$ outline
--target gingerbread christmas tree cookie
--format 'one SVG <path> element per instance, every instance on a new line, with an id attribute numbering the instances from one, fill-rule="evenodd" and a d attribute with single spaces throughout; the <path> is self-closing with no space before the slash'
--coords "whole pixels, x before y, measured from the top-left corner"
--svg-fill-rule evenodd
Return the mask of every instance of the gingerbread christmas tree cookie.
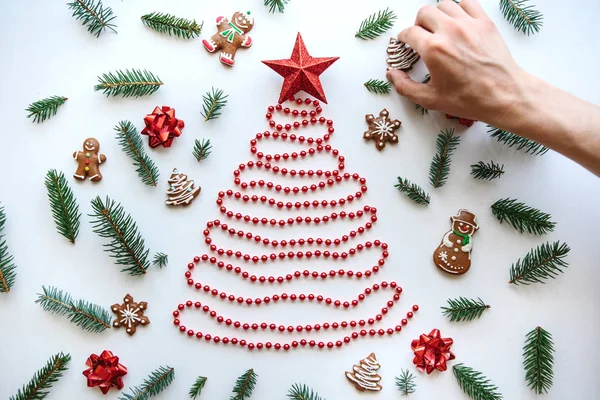
<path id="1" fill-rule="evenodd" d="M 252 44 L 252 39 L 247 33 L 251 31 L 254 25 L 254 20 L 249 10 L 244 13 L 239 11 L 234 13 L 230 22 L 227 18 L 220 16 L 216 19 L 217 31 L 210 39 L 204 39 L 202 42 L 207 51 L 213 53 L 221 49 L 220 61 L 227 66 L 234 66 L 235 62 L 235 56 L 237 51 L 240 47 L 249 48 Z"/>
<path id="2" fill-rule="evenodd" d="M 395 38 L 390 38 L 390 40 L 387 51 L 388 56 L 386 61 L 390 68 L 405 71 L 409 71 L 420 58 L 419 54 L 413 49 L 409 47 L 403 42 L 400 41 Z"/>
<path id="3" fill-rule="evenodd" d="M 143 314 L 147 308 L 147 302 L 134 302 L 132 295 L 127 294 L 123 300 L 123 304 L 115 304 L 111 306 L 111 310 L 117 316 L 113 323 L 113 327 L 118 328 L 125 327 L 127 332 L 130 336 L 134 334 L 138 325 L 147 326 L 151 321 Z"/>
<path id="4" fill-rule="evenodd" d="M 380 365 L 376 358 L 375 354 L 371 353 L 367 358 L 361 360 L 360 365 L 353 365 L 353 372 L 344 372 L 347 379 L 354 384 L 357 390 L 362 391 L 381 391 L 382 387 L 379 383 L 381 379 L 377 372 L 380 367 Z"/>
<path id="5" fill-rule="evenodd" d="M 167 192 L 168 198 L 166 201 L 166 205 L 177 206 L 182 205 L 187 206 L 198 196 L 201 190 L 200 186 L 196 188 L 193 180 L 188 180 L 187 175 L 180 173 L 175 167 L 168 182 L 170 186 Z"/>
<path id="6" fill-rule="evenodd" d="M 472 236 L 479 228 L 474 214 L 461 208 L 456 216 L 451 217 L 452 229 L 445 234 L 439 247 L 434 251 L 433 260 L 436 266 L 448 273 L 458 275 L 466 273 L 470 269 L 471 263 Z"/>
<path id="7" fill-rule="evenodd" d="M 376 142 L 376 146 L 379 151 L 383 150 L 388 142 L 394 144 L 398 143 L 398 137 L 395 131 L 400 128 L 402 122 L 396 119 L 392 121 L 389 117 L 389 112 L 384 108 L 377 117 L 371 114 L 366 115 L 365 119 L 369 126 L 368 130 L 364 132 L 363 138 L 366 140 L 372 140 Z"/>

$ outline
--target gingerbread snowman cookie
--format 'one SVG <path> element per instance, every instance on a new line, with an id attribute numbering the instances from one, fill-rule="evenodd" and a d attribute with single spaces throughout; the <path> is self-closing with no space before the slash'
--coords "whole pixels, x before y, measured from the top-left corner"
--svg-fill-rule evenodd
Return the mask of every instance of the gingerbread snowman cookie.
<path id="1" fill-rule="evenodd" d="M 470 269 L 471 263 L 472 236 L 479 228 L 474 214 L 466 210 L 460 209 L 457 216 L 451 217 L 452 229 L 445 234 L 440 245 L 435 251 L 433 255 L 434 264 L 444 271 L 451 274 L 460 275 L 465 273 Z"/>
<path id="2" fill-rule="evenodd" d="M 100 181 L 102 178 L 99 168 L 100 164 L 106 161 L 106 156 L 99 153 L 99 142 L 94 138 L 87 138 L 83 144 L 83 151 L 77 151 L 73 153 L 73 157 L 79 163 L 77 170 L 73 176 L 77 179 L 84 180 L 89 176 L 91 181 Z"/>
<path id="3" fill-rule="evenodd" d="M 216 21 L 218 31 L 209 39 L 204 39 L 202 42 L 207 51 L 213 53 L 221 49 L 220 61 L 227 66 L 233 66 L 236 52 L 241 47 L 246 48 L 252 46 L 252 39 L 247 33 L 251 31 L 254 25 L 254 20 L 250 15 L 249 10 L 245 13 L 239 11 L 234 13 L 230 21 L 223 16 L 219 16 Z"/>

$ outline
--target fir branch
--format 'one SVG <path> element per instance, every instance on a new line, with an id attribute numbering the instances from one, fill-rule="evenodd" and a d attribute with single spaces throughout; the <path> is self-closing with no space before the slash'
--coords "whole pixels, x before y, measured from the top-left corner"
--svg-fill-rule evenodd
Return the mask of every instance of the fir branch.
<path id="1" fill-rule="evenodd" d="M 163 83 L 158 76 L 146 70 L 125 69 L 126 71 L 118 70 L 114 73 L 110 72 L 98 77 L 99 84 L 95 84 L 94 91 L 102 91 L 107 97 L 121 95 L 124 97 L 138 97 L 152 94 L 158 90 Z"/>
<path id="2" fill-rule="evenodd" d="M 419 104 L 415 104 L 415 109 L 420 110 L 422 115 L 424 115 L 428 114 L 428 109 L 425 108 Z M 426 74 L 426 75 L 422 82 L 424 84 L 428 84 L 431 79 L 431 78 L 430 74 Z"/>
<path id="3" fill-rule="evenodd" d="M 119 400 L 146 400 L 157 395 L 166 389 L 173 381 L 175 377 L 174 368 L 167 366 L 161 366 L 147 377 L 141 385 L 130 388 L 131 394 L 122 393 L 123 397 L 119 397 Z"/>
<path id="4" fill-rule="evenodd" d="M 533 5 L 528 4 L 529 0 L 500 0 L 500 8 L 502 13 L 506 20 L 514 26 L 516 30 L 528 35 L 539 32 L 543 24 L 543 16 L 541 12 L 535 9 Z"/>
<path id="5" fill-rule="evenodd" d="M 138 174 L 144 184 L 151 186 L 157 186 L 157 183 L 160 173 L 154 162 L 145 152 L 140 134 L 135 127 L 130 121 L 121 121 L 114 129 L 117 133 L 116 137 L 123 150 L 132 160 Z"/>
<path id="6" fill-rule="evenodd" d="M 514 199 L 506 199 L 497 200 L 491 207 L 493 215 L 502 223 L 505 220 L 522 233 L 526 231 L 533 234 L 542 235 L 554 230 L 556 223 L 550 221 L 551 215 L 529 206 Z"/>
<path id="7" fill-rule="evenodd" d="M 206 377 L 200 376 L 199 376 L 190 390 L 189 393 L 190 398 L 195 400 L 201 393 L 202 390 L 206 383 L 207 379 Z"/>
<path id="8" fill-rule="evenodd" d="M 71 359 L 69 352 L 66 355 L 61 352 L 55 355 L 54 355 L 47 361 L 46 365 L 36 372 L 30 381 L 19 390 L 16 395 L 11 396 L 9 400 L 41 400 L 46 398 L 51 388 L 62 376 L 64 372 L 68 370 L 67 366 Z"/>
<path id="9" fill-rule="evenodd" d="M 457 380 L 459 386 L 472 400 L 498 400 L 502 399 L 502 395 L 498 392 L 498 388 L 494 385 L 484 376 L 481 373 L 461 364 L 458 364 L 453 367 L 453 373 Z"/>
<path id="10" fill-rule="evenodd" d="M 471 165 L 471 174 L 475 179 L 490 180 L 496 179 L 500 177 L 505 173 L 504 169 L 504 165 L 495 164 L 493 160 L 489 163 L 485 163 L 482 161 L 480 161 L 476 164 Z"/>
<path id="11" fill-rule="evenodd" d="M 421 187 L 413 183 L 408 180 L 398 176 L 398 182 L 395 186 L 399 191 L 405 193 L 408 198 L 412 200 L 418 204 L 426 206 L 430 204 L 430 195 L 424 191 Z"/>
<path id="12" fill-rule="evenodd" d="M 355 37 L 365 40 L 369 39 L 373 39 L 388 31 L 393 25 L 397 17 L 393 11 L 386 8 L 385 10 L 381 10 L 365 19 L 361 24 L 358 31 L 356 32 Z"/>
<path id="13" fill-rule="evenodd" d="M 570 251 L 569 246 L 565 243 L 561 243 L 557 241 L 553 243 L 547 242 L 530 251 L 522 260 L 520 259 L 511 267 L 509 284 L 522 284 L 526 285 L 534 283 L 546 283 L 543 281 L 550 278 L 554 279 L 559 273 L 563 273 L 562 268 L 567 268 L 568 264 L 564 259 Z"/>
<path id="14" fill-rule="evenodd" d="M 168 263 L 168 255 L 164 253 L 160 252 L 159 252 L 155 254 L 153 261 L 153 265 L 157 265 L 160 268 L 166 267 Z"/>
<path id="15" fill-rule="evenodd" d="M 290 1 L 288 0 L 264 0 L 264 5 L 268 7 L 269 7 L 269 12 L 274 13 L 276 12 L 274 11 L 280 11 L 278 12 L 283 13 L 285 9 L 285 5 Z"/>
<path id="16" fill-rule="evenodd" d="M 401 369 L 401 375 L 395 378 L 397 387 L 401 394 L 406 396 L 415 392 L 416 390 L 416 385 L 414 381 L 416 379 L 415 375 L 411 373 L 408 369 Z"/>
<path id="17" fill-rule="evenodd" d="M 98 333 L 111 328 L 111 322 L 112 318 L 110 312 L 98 305 L 87 302 L 83 300 L 74 301 L 68 293 L 54 287 L 48 287 L 42 286 L 43 294 L 38 294 L 38 298 L 36 301 L 45 311 L 67 317 L 70 321 L 84 330 L 95 333 Z"/>
<path id="18" fill-rule="evenodd" d="M 187 39 L 198 37 L 201 33 L 203 26 L 203 21 L 199 24 L 193 19 L 191 20 L 174 16 L 166 13 L 152 12 L 152 13 L 141 16 L 142 23 L 152 29 L 160 33 Z"/>
<path id="19" fill-rule="evenodd" d="M 116 259 L 116 264 L 127 266 L 120 271 L 129 273 L 132 276 L 140 276 L 146 274 L 147 270 L 150 266 L 148 256 L 150 250 L 145 248 L 145 243 L 143 238 L 139 232 L 136 224 L 131 215 L 127 214 L 121 204 L 114 201 L 107 197 L 104 204 L 98 195 L 91 203 L 94 213 L 88 216 L 95 218 L 91 222 L 93 226 L 93 230 L 101 237 L 110 239 L 109 243 L 102 245 L 105 247 L 105 251 L 111 253 L 110 256 Z"/>
<path id="20" fill-rule="evenodd" d="M 553 384 L 554 346 L 551 334 L 539 326 L 527 334 L 525 345 L 523 349 L 524 367 L 529 388 L 539 395 L 547 393 Z"/>
<path id="21" fill-rule="evenodd" d="M 460 142 L 460 137 L 454 135 L 454 129 L 443 131 L 438 135 L 436 142 L 436 147 L 437 153 L 434 157 L 431 163 L 429 175 L 431 185 L 435 188 L 438 188 L 444 185 L 448 177 L 450 170 L 451 160 L 450 158 L 453 152 L 458 146 Z"/>
<path id="22" fill-rule="evenodd" d="M 58 233 L 74 244 L 79 232 L 80 220 L 81 214 L 79 211 L 79 207 L 72 191 L 63 173 L 52 169 L 47 172 L 45 182 L 54 220 Z"/>
<path id="23" fill-rule="evenodd" d="M 252 396 L 253 391 L 255 387 L 258 375 L 254 371 L 253 369 L 249 369 L 243 374 L 237 378 L 235 385 L 232 391 L 235 394 L 230 397 L 230 400 L 245 400 Z"/>
<path id="24" fill-rule="evenodd" d="M 487 124 L 488 131 L 486 132 L 498 141 L 510 147 L 516 146 L 517 150 L 524 150 L 526 154 L 537 155 L 543 155 L 550 149 L 536 142 L 492 126 Z"/>
<path id="25" fill-rule="evenodd" d="M 16 266 L 13 261 L 14 259 L 12 255 L 8 251 L 8 247 L 6 242 L 3 238 L 2 234 L 6 220 L 6 215 L 3 207 L 0 207 L 0 293 L 8 293 L 10 290 L 16 279 Z"/>
<path id="26" fill-rule="evenodd" d="M 287 397 L 292 400 L 326 400 L 318 395 L 319 394 L 304 384 L 300 384 L 296 383 L 290 388 L 288 392 Z"/>
<path id="27" fill-rule="evenodd" d="M 211 153 L 212 146 L 210 140 L 211 139 L 204 139 L 201 141 L 196 138 L 194 148 L 192 153 L 195 159 L 199 162 L 206 159 Z"/>
<path id="28" fill-rule="evenodd" d="M 227 100 L 228 95 L 224 95 L 224 91 L 220 89 L 215 90 L 213 87 L 212 90 L 203 95 L 204 104 L 203 105 L 203 112 L 200 114 L 205 118 L 205 122 L 214 119 L 218 118 L 221 114 L 220 110 L 227 104 Z"/>
<path id="29" fill-rule="evenodd" d="M 113 10 L 109 7 L 104 8 L 101 0 L 96 3 L 92 0 L 75 0 L 72 2 L 67 4 L 72 11 L 73 9 L 73 15 L 77 20 L 81 20 L 83 26 L 87 26 L 88 32 L 99 37 L 103 30 L 109 29 L 116 33 L 115 26 L 117 25 L 110 23 L 117 17 L 113 15 Z"/>
<path id="30" fill-rule="evenodd" d="M 364 83 L 364 85 L 368 91 L 373 93 L 380 94 L 389 94 L 391 91 L 391 87 L 392 89 L 391 83 L 386 81 L 374 79 L 371 79 Z"/>
<path id="31" fill-rule="evenodd" d="M 454 299 L 447 299 L 448 307 L 440 307 L 443 311 L 443 315 L 449 317 L 451 322 L 458 321 L 470 321 L 477 318 L 480 318 L 484 311 L 490 308 L 490 306 L 486 304 L 479 298 L 477 300 L 461 297 Z"/>
<path id="32" fill-rule="evenodd" d="M 33 122 L 40 123 L 50 118 L 56 114 L 59 107 L 65 103 L 68 98 L 61 96 L 51 96 L 51 97 L 36 101 L 30 104 L 26 110 L 28 113 L 27 118 L 33 117 Z"/>

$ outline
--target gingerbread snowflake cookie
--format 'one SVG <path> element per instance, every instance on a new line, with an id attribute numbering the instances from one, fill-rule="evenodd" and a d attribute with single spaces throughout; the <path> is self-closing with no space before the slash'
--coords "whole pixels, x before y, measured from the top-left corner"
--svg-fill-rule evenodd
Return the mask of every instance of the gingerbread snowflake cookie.
<path id="1" fill-rule="evenodd" d="M 365 118 L 369 126 L 368 130 L 364 132 L 363 137 L 366 140 L 372 140 L 376 142 L 376 146 L 379 151 L 383 150 L 388 142 L 394 144 L 398 143 L 398 137 L 395 131 L 400 128 L 402 122 L 397 119 L 392 121 L 389 117 L 389 112 L 384 108 L 377 117 L 371 114 L 366 115 Z"/>
<path id="2" fill-rule="evenodd" d="M 353 365 L 353 372 L 344 372 L 347 379 L 354 384 L 357 390 L 362 391 L 381 391 L 382 387 L 379 383 L 381 379 L 377 372 L 380 367 L 380 365 L 376 358 L 375 354 L 371 353 L 368 357 L 360 361 L 360 365 Z"/>
<path id="3" fill-rule="evenodd" d="M 127 294 L 123 300 L 123 304 L 114 304 L 111 308 L 112 312 L 118 316 L 116 318 L 112 326 L 116 328 L 125 327 L 127 332 L 130 336 L 136 333 L 136 328 L 138 325 L 147 326 L 151 321 L 143 314 L 147 308 L 147 303 L 143 302 L 135 303 L 131 295 Z"/>
<path id="4" fill-rule="evenodd" d="M 78 163 L 78 167 L 73 177 L 80 180 L 84 180 L 89 176 L 90 180 L 95 182 L 103 179 L 99 169 L 100 164 L 106 161 L 106 155 L 98 153 L 100 146 L 98 140 L 94 138 L 87 138 L 83 144 L 83 151 L 77 151 L 73 153 L 73 157 Z"/>
<path id="5" fill-rule="evenodd" d="M 227 66 L 234 66 L 235 62 L 235 56 L 237 51 L 240 47 L 247 48 L 252 45 L 252 39 L 247 33 L 251 31 L 254 25 L 254 20 L 250 15 L 249 11 L 244 13 L 239 11 L 234 13 L 230 21 L 223 16 L 219 16 L 216 21 L 217 27 L 217 33 L 213 35 L 210 39 L 204 39 L 202 42 L 207 51 L 213 53 L 221 49 L 220 61 Z"/>
<path id="6" fill-rule="evenodd" d="M 474 214 L 461 208 L 456 216 L 451 217 L 452 229 L 445 234 L 440 245 L 434 252 L 433 257 L 434 264 L 444 271 L 451 274 L 460 275 L 465 273 L 470 269 L 471 263 L 472 236 L 479 228 Z"/>
<path id="7" fill-rule="evenodd" d="M 415 50 L 395 38 L 391 38 L 387 50 L 388 57 L 386 61 L 390 68 L 406 71 L 410 70 L 417 61 L 419 60 L 420 56 Z"/>
<path id="8" fill-rule="evenodd" d="M 166 205 L 177 206 L 182 205 L 187 206 L 198 196 L 201 190 L 200 186 L 196 188 L 193 180 L 188 180 L 187 175 L 181 173 L 175 168 L 172 173 L 171 177 L 168 181 L 169 185 L 169 189 L 167 191 L 168 198 L 166 201 Z"/>

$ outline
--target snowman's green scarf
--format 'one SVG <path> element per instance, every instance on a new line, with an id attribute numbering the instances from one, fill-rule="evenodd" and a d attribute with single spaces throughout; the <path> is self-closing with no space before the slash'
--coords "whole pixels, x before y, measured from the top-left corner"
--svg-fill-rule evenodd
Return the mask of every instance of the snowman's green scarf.
<path id="1" fill-rule="evenodd" d="M 454 231 L 452 232 L 458 236 L 463 238 L 463 245 L 466 245 L 470 243 L 470 236 L 465 234 L 462 234 L 456 231 L 456 230 L 452 230 Z"/>

